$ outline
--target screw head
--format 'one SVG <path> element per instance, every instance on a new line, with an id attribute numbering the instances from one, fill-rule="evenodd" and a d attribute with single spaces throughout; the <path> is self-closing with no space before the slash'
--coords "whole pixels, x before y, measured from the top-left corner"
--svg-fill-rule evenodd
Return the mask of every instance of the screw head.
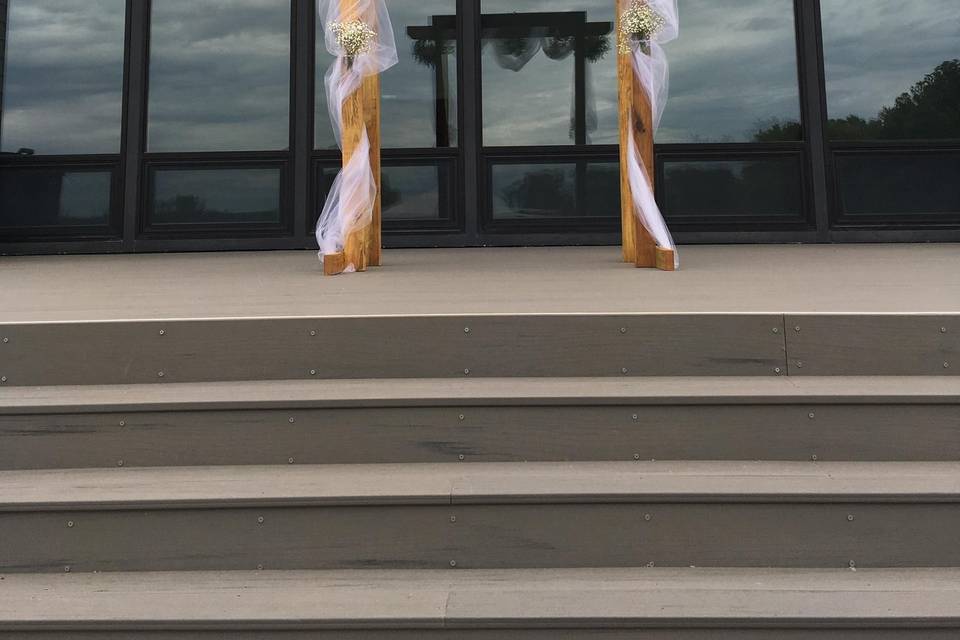
<path id="1" fill-rule="evenodd" d="M 75 525 L 74 521 L 68 521 L 67 525 L 69 529 L 70 528 L 73 528 Z"/>
<path id="2" fill-rule="evenodd" d="M 288 420 L 288 421 L 290 424 L 294 424 L 296 421 L 294 417 L 290 417 Z"/>
<path id="3" fill-rule="evenodd" d="M 780 367 L 776 367 L 774 370 L 776 374 L 780 374 L 782 373 L 782 369 Z"/>
<path id="4" fill-rule="evenodd" d="M 794 329 L 797 333 L 801 332 L 801 327 L 799 326 L 795 326 Z"/>
<path id="5" fill-rule="evenodd" d="M 652 515 L 648 513 L 644 515 L 644 520 L 647 521 L 651 521 L 652 519 Z"/>
<path id="6" fill-rule="evenodd" d="M 815 419 L 815 414 L 814 412 L 810 412 L 809 414 L 808 412 L 808 418 L 811 419 Z"/>
<path id="7" fill-rule="evenodd" d="M 119 467 L 123 467 L 125 463 L 122 459 L 117 462 L 117 466 Z"/>
<path id="8" fill-rule="evenodd" d="M 465 415 L 460 413 L 458 417 L 459 421 L 464 421 L 465 419 Z"/>
<path id="9" fill-rule="evenodd" d="M 851 514 L 847 516 L 847 520 L 850 522 L 852 522 L 855 520 L 855 516 L 852 514 Z"/>
<path id="10" fill-rule="evenodd" d="M 633 421 L 634 420 L 638 420 L 639 419 L 639 415 L 636 413 L 635 412 L 632 416 Z"/>
<path id="11" fill-rule="evenodd" d="M 943 368 L 948 369 L 950 368 L 950 366 L 949 362 L 944 362 L 943 364 Z"/>
<path id="12" fill-rule="evenodd" d="M 125 427 L 126 426 L 126 422 L 123 420 L 122 419 L 119 423 L 120 428 L 121 427 Z"/>
<path id="13" fill-rule="evenodd" d="M 457 519 L 456 516 L 450 516 L 450 522 L 452 523 L 456 523 Z"/>
<path id="14" fill-rule="evenodd" d="M 469 334 L 471 331 L 470 327 L 465 327 L 464 329 L 464 333 L 467 334 Z"/>
<path id="15" fill-rule="evenodd" d="M 0 376 L 0 383 L 4 383 L 7 382 L 7 378 L 6 376 L 2 376 L 1 378 Z"/>
<path id="16" fill-rule="evenodd" d="M 165 373 L 163 371 L 159 371 L 157 375 L 160 379 L 161 378 L 165 377 Z"/>
<path id="17" fill-rule="evenodd" d="M 779 328 L 776 328 L 776 327 L 772 329 L 772 332 L 775 334 L 779 334 Z"/>
<path id="18" fill-rule="evenodd" d="M 258 524 L 262 524 L 265 522 L 265 518 L 263 516 L 259 516 L 257 519 Z"/>
<path id="19" fill-rule="evenodd" d="M 621 327 L 619 330 L 621 334 L 626 334 L 627 332 L 627 328 L 625 327 Z"/>
<path id="20" fill-rule="evenodd" d="M 465 368 L 464 370 L 464 374 L 466 375 L 470 375 L 471 372 L 469 368 Z"/>
<path id="21" fill-rule="evenodd" d="M 796 365 L 798 368 L 803 368 L 804 364 L 802 361 L 798 361 L 797 360 Z"/>
<path id="22" fill-rule="evenodd" d="M 624 375 L 627 375 L 628 373 L 628 369 L 625 367 L 621 369 L 621 373 Z"/>
<path id="23" fill-rule="evenodd" d="M 257 570 L 260 571 L 261 571 L 264 569 L 264 565 L 260 564 L 257 565 Z"/>
<path id="24" fill-rule="evenodd" d="M 654 568 L 655 566 L 655 562 L 651 561 L 652 562 L 648 562 L 646 566 L 649 568 Z"/>
<path id="25" fill-rule="evenodd" d="M 634 460 L 640 460 L 640 454 L 634 454 Z"/>
<path id="26" fill-rule="evenodd" d="M 947 328 L 945 327 L 941 327 L 940 330 L 940 332 L 944 334 L 947 333 Z M 4 341 L 6 342 L 6 338 Z"/>
<path id="27" fill-rule="evenodd" d="M 65 566 L 64 569 L 65 573 L 70 573 L 71 571 L 71 567 L 69 566 Z"/>
<path id="28" fill-rule="evenodd" d="M 813 461 L 817 461 L 818 460 L 818 456 L 815 454 L 811 456 L 811 460 Z"/>
<path id="29" fill-rule="evenodd" d="M 851 560 L 850 560 L 848 564 L 848 566 L 852 569 L 856 567 L 856 565 L 855 561 Z"/>
<path id="30" fill-rule="evenodd" d="M 311 376 L 316 376 L 317 374 L 317 370 L 313 369 L 311 369 L 309 373 L 310 373 Z"/>
<path id="31" fill-rule="evenodd" d="M 459 454 L 458 458 L 460 461 L 464 461 L 465 459 L 465 455 L 463 454 Z"/>
<path id="32" fill-rule="evenodd" d="M 5 344 L 9 343 L 9 338 L 5 337 L 4 337 L 2 341 Z"/>
<path id="33" fill-rule="evenodd" d="M 450 567 L 454 568 L 457 566 L 457 562 L 455 560 L 451 560 L 449 563 Z"/>
<path id="34" fill-rule="evenodd" d="M 165 336 L 166 335 L 166 331 L 161 329 L 159 332 L 160 337 L 161 336 Z"/>
<path id="35" fill-rule="evenodd" d="M 292 465 L 293 463 L 294 465 L 295 461 L 293 457 L 289 457 L 291 458 L 288 458 L 288 464 Z"/>
<path id="36" fill-rule="evenodd" d="M 315 330 L 311 330 L 310 332 L 310 336 L 314 337 L 317 335 L 317 331 Z"/>

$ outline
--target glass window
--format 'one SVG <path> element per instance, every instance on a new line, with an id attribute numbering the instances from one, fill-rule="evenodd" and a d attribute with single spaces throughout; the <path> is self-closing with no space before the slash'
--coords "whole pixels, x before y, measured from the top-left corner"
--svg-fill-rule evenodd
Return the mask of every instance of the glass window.
<path id="1" fill-rule="evenodd" d="M 151 197 L 150 220 L 153 225 L 178 224 L 278 224 L 281 220 L 281 173 L 279 169 L 269 168 L 231 168 L 175 169 L 158 168 L 151 170 Z"/>
<path id="2" fill-rule="evenodd" d="M 797 157 L 742 161 L 667 161 L 664 166 L 663 199 L 667 221 L 678 222 L 727 217 L 797 221 L 803 218 L 803 210 L 800 162 Z"/>
<path id="3" fill-rule="evenodd" d="M 202 2 L 194 0 L 152 0 L 149 95 L 148 150 L 152 152 L 200 152 L 262 150 L 286 150 L 289 146 L 290 60 L 290 0 L 257 0 Z"/>
<path id="4" fill-rule="evenodd" d="M 578 163 L 520 164 L 494 164 L 491 169 L 494 220 L 540 220 L 548 218 L 620 218 L 619 168 L 616 163 L 582 161 Z"/>
<path id="5" fill-rule="evenodd" d="M 671 67 L 669 101 L 656 140 L 661 143 L 766 142 L 802 140 L 797 60 L 794 0 L 679 0 L 681 38 L 666 45 Z"/>
<path id="6" fill-rule="evenodd" d="M 407 221 L 446 221 L 452 218 L 447 187 L 451 179 L 448 163 L 418 165 L 387 165 L 382 167 L 382 214 L 385 225 Z M 321 172 L 321 190 L 320 209 L 338 172 L 339 167 L 322 167 Z"/>
<path id="7" fill-rule="evenodd" d="M 110 219 L 112 175 L 109 170 L 97 169 L 69 169 L 39 167 L 35 168 L 0 168 L 0 227 L 67 227 L 108 226 Z"/>
<path id="8" fill-rule="evenodd" d="M 960 2 L 953 0 L 821 0 L 827 98 L 829 115 L 828 136 L 835 140 L 960 139 Z"/>
<path id="9" fill-rule="evenodd" d="M 381 76 L 382 90 L 382 140 L 384 148 L 442 148 L 458 146 L 457 70 L 457 13 L 455 0 L 423 0 L 416 2 L 390 2 L 389 7 L 399 54 L 399 64 Z M 328 114 L 323 79 L 333 60 L 323 45 L 324 25 L 318 19 L 317 62 L 317 107 L 315 143 L 317 149 L 335 149 L 336 142 Z"/>
<path id="10" fill-rule="evenodd" d="M 613 0 L 556 0 L 549 3 L 531 0 L 482 0 L 482 41 L 483 140 L 484 146 L 615 144 L 618 140 L 617 72 L 616 68 L 615 11 Z"/>
<path id="11" fill-rule="evenodd" d="M 34 155 L 113 154 L 120 151 L 125 27 L 125 0 L 4 0 L 0 5 L 6 5 L 7 18 L 5 47 L 0 40 L 0 152 Z"/>
<path id="12" fill-rule="evenodd" d="M 838 155 L 836 159 L 837 170 L 840 181 L 840 195 L 841 214 L 845 216 L 884 216 L 895 215 L 914 216 L 951 214 L 960 222 L 960 155 L 944 153 L 924 154 Z"/>

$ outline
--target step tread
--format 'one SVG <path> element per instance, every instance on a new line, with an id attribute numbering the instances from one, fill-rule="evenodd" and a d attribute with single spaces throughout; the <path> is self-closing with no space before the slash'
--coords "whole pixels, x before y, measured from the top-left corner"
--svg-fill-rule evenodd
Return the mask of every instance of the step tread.
<path id="1" fill-rule="evenodd" d="M 279 627 L 286 628 L 450 628 L 585 626 L 596 627 L 722 625 L 820 626 L 869 624 L 890 625 L 957 624 L 960 620 L 960 569 L 845 570 L 719 569 L 576 569 L 440 571 L 373 570 L 345 571 L 125 573 L 51 575 L 10 575 L 0 580 L 0 629 L 158 629 Z"/>
<path id="2" fill-rule="evenodd" d="M 97 508 L 120 509 L 135 506 L 159 508 L 260 505 L 275 506 L 308 505 L 467 504 L 597 502 L 825 502 L 883 501 L 902 502 L 960 502 L 960 462 L 703 462 L 629 462 L 416 464 L 382 464 L 93 469 L 0 472 L 0 511 Z"/>
<path id="3" fill-rule="evenodd" d="M 586 404 L 631 404 L 790 403 L 850 403 L 960 403 L 960 376 L 862 377 L 680 377 L 582 378 L 396 379 L 225 382 L 31 387 L 0 388 L 0 413 L 89 412 L 249 408 L 283 408 L 415 406 L 460 406 L 470 403 L 485 405 Z"/>

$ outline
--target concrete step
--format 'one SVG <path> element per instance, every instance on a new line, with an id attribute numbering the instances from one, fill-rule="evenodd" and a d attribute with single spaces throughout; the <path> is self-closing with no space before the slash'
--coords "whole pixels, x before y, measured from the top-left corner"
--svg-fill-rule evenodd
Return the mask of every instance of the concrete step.
<path id="1" fill-rule="evenodd" d="M 0 388 L 0 470 L 162 466 L 389 463 L 489 462 L 529 461 L 716 460 L 948 461 L 960 459 L 960 430 L 956 429 L 960 402 L 960 377 L 734 377 L 409 379 L 234 382 L 146 385 Z"/>
<path id="2" fill-rule="evenodd" d="M 571 640 L 577 638 L 683 640 L 785 638 L 791 639 L 946 639 L 960 633 L 960 569 L 866 570 L 688 569 L 620 569 L 467 571 L 211 572 L 5 576 L 0 583 L 0 639 L 79 638 L 83 640 L 129 638 L 245 638 L 299 640 L 308 638 L 389 639 L 515 638 Z"/>
<path id="3" fill-rule="evenodd" d="M 0 572 L 52 572 L 276 569 L 637 567 L 642 565 L 730 567 L 960 567 L 956 533 L 960 526 L 960 463 L 869 463 L 608 462 L 585 463 L 349 465 L 130 469 L 1 472 L 0 480 Z"/>

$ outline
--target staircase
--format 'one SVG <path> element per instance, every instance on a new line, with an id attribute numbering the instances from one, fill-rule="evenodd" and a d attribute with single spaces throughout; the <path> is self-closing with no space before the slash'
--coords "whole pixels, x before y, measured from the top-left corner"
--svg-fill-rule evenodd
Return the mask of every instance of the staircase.
<path id="1" fill-rule="evenodd" d="M 960 635 L 960 341 L 960 316 L 731 314 L 519 315 L 413 316 L 71 322 L 0 324 L 0 640 L 104 639 L 545 639 L 940 639 Z"/>

